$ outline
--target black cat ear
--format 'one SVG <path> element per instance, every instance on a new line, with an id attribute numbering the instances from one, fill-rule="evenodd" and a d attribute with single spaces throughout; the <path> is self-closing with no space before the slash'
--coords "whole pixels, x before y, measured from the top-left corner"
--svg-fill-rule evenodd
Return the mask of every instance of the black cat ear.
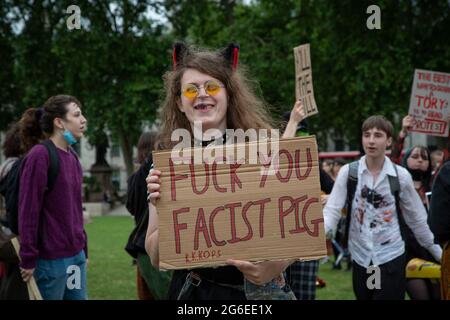
<path id="1" fill-rule="evenodd" d="M 230 43 L 226 48 L 222 50 L 221 54 L 230 66 L 234 72 L 236 70 L 238 62 L 238 58 L 240 46 L 238 44 Z"/>
<path id="2" fill-rule="evenodd" d="M 174 44 L 173 49 L 173 69 L 176 70 L 177 65 L 179 65 L 181 61 L 182 61 L 184 57 L 188 52 L 189 51 L 187 47 L 184 43 L 178 42 Z"/>

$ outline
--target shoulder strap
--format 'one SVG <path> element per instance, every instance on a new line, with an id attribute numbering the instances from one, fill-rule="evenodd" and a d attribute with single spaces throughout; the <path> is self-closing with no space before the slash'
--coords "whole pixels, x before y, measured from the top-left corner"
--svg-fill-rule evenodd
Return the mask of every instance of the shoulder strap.
<path id="1" fill-rule="evenodd" d="M 47 191 L 51 191 L 53 188 L 57 178 L 59 170 L 59 160 L 56 147 L 53 142 L 49 139 L 45 140 L 41 144 L 45 146 L 49 154 L 50 162 L 50 164 L 48 170 L 48 174 Z"/>
<path id="2" fill-rule="evenodd" d="M 395 200 L 395 205 L 399 223 L 400 227 L 400 231 L 403 239 L 405 239 L 405 230 L 406 224 L 403 217 L 400 206 L 400 198 L 399 194 L 400 190 L 400 184 L 398 174 L 397 165 L 393 164 L 395 172 L 396 172 L 396 176 L 392 176 L 388 175 L 388 177 L 390 188 L 391 194 L 394 196 Z"/>
<path id="3" fill-rule="evenodd" d="M 350 225 L 352 208 L 352 204 L 355 194 L 358 182 L 358 176 L 359 160 L 352 162 L 349 165 L 347 185 L 347 191 L 346 206 L 347 212 L 345 228 L 344 240 L 344 244 L 347 245 L 348 241 L 349 229 Z"/>

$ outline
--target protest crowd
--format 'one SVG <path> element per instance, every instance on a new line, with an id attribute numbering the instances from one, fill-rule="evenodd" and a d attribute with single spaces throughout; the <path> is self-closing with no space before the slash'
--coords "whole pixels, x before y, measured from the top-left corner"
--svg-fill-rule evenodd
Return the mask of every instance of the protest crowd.
<path id="1" fill-rule="evenodd" d="M 231 44 L 222 49 L 211 51 L 176 43 L 173 47 L 173 68 L 164 74 L 164 97 L 161 107 L 161 126 L 158 133 L 144 132 L 137 145 L 139 168 L 128 179 L 126 208 L 133 217 L 135 225 L 124 248 L 136 263 L 138 299 L 146 300 L 315 300 L 318 287 L 331 285 L 327 280 L 317 277 L 323 262 L 330 260 L 336 273 L 343 268 L 351 272 L 354 296 L 359 300 L 429 300 L 450 300 L 450 141 L 449 137 L 450 107 L 446 107 L 445 124 L 437 130 L 449 140 L 446 147 L 436 150 L 420 144 L 404 148 L 407 136 L 424 128 L 413 111 L 403 114 L 402 128 L 395 128 L 385 116 L 368 114 L 361 126 L 362 156 L 353 160 L 319 158 L 314 133 L 308 130 L 307 117 L 320 117 L 320 107 L 315 104 L 310 76 L 309 46 L 298 47 L 297 61 L 299 81 L 293 109 L 285 114 L 282 126 L 274 122 L 264 101 L 257 96 L 245 68 L 239 61 L 239 45 Z M 76 97 L 62 94 L 50 97 L 38 107 L 28 108 L 11 126 L 1 147 L 6 159 L 0 166 L 0 189 L 3 207 L 0 218 L 0 299 L 88 300 L 88 239 L 83 225 L 82 170 L 79 159 L 72 146 L 83 138 L 89 120 L 84 117 L 82 104 Z M 268 174 L 270 161 L 262 164 L 265 174 L 257 177 L 243 164 L 225 164 L 231 168 L 229 176 L 222 174 L 224 164 L 177 164 L 169 152 L 178 148 L 181 135 L 174 139 L 174 132 L 179 129 L 189 134 L 188 149 L 239 145 L 229 136 L 229 130 L 266 132 L 265 141 L 280 141 L 280 155 L 289 160 L 281 163 L 276 174 Z M 252 181 L 254 186 L 273 188 L 259 196 L 257 189 L 238 199 L 240 190 Z M 274 232 L 272 222 L 280 226 L 279 252 L 270 237 Z M 246 136 L 245 145 L 257 141 L 258 137 Z M 430 277 L 425 270 L 437 270 L 437 278 Z M 244 258 L 249 251 L 254 251 L 254 257 Z M 270 129 L 278 129 L 283 133 L 278 136 Z M 231 246 L 242 249 L 227 253 Z M 306 214 L 311 216 L 311 224 L 306 223 Z M 194 129 L 200 122 L 201 133 Z M 268 259 L 258 262 L 257 255 Z M 273 192 L 275 201 L 266 196 Z M 200 174 L 197 165 L 204 168 Z M 312 191 L 306 195 L 305 188 Z"/>

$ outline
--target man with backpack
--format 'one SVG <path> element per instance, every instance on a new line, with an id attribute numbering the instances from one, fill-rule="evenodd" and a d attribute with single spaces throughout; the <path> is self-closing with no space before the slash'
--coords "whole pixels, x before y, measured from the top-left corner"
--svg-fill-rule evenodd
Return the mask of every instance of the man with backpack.
<path id="1" fill-rule="evenodd" d="M 442 254 L 442 250 L 439 245 L 434 244 L 434 238 L 427 223 L 427 214 L 414 187 L 412 179 L 407 170 L 392 163 L 390 159 L 385 155 L 386 149 L 392 142 L 392 124 L 382 116 L 372 116 L 365 120 L 362 126 L 362 144 L 366 154 L 359 161 L 343 166 L 338 175 L 331 194 L 324 209 L 325 231 L 328 237 L 334 232 L 341 216 L 341 211 L 346 205 L 348 214 L 345 237 L 348 241 L 348 248 L 353 260 L 353 287 L 355 295 L 358 300 L 371 300 L 404 299 L 406 282 L 405 271 L 405 246 L 401 231 L 404 222 L 412 230 L 418 242 L 432 254 L 435 259 L 439 261 Z"/>

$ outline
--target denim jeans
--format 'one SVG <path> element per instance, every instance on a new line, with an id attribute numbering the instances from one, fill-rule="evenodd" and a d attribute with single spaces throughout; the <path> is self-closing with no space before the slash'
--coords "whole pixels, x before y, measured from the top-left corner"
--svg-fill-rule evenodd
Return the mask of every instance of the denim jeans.
<path id="1" fill-rule="evenodd" d="M 82 251 L 74 256 L 70 257 L 50 260 L 38 259 L 34 275 L 37 285 L 44 300 L 87 300 L 86 265 L 86 259 L 84 251 Z"/>

